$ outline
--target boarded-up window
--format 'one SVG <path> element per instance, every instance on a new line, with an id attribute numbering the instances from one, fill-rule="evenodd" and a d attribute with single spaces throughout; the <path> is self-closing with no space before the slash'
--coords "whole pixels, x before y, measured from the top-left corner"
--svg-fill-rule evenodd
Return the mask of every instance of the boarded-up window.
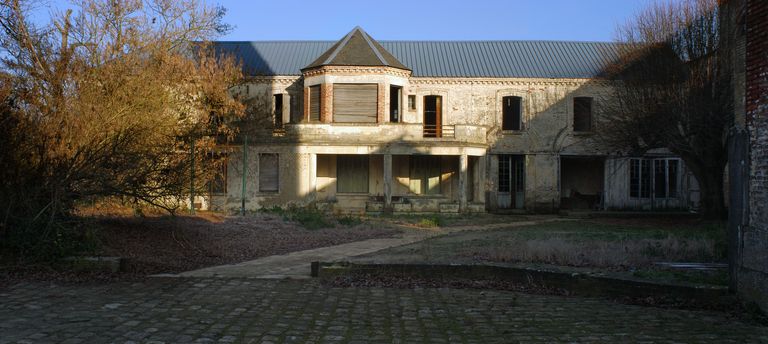
<path id="1" fill-rule="evenodd" d="M 521 97 L 512 96 L 502 97 L 502 113 L 503 117 L 502 120 L 502 130 L 522 130 L 522 110 L 521 105 L 522 101 Z"/>
<path id="2" fill-rule="evenodd" d="M 279 192 L 279 159 L 278 154 L 259 154 L 259 192 Z"/>
<path id="3" fill-rule="evenodd" d="M 369 179 L 369 159 L 368 155 L 339 155 L 337 158 L 337 192 L 342 193 L 368 193 Z"/>
<path id="4" fill-rule="evenodd" d="M 309 121 L 320 121 L 321 98 L 320 89 L 320 85 L 309 86 Z"/>
<path id="5" fill-rule="evenodd" d="M 588 97 L 573 97 L 573 131 L 590 131 L 592 128 L 592 98 Z"/>
<path id="6" fill-rule="evenodd" d="M 410 181 L 409 185 L 411 193 L 423 195 L 432 195 L 441 193 L 441 156 L 423 156 L 416 155 L 411 156 L 410 171 Z"/>
<path id="7" fill-rule="evenodd" d="M 377 123 L 377 98 L 378 88 L 377 84 L 334 84 L 333 89 L 333 118 L 334 122 L 360 123 Z"/>

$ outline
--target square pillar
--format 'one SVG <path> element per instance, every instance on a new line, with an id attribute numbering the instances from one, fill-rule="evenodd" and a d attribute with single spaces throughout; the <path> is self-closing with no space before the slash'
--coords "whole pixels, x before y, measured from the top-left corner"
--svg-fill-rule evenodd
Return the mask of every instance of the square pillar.
<path id="1" fill-rule="evenodd" d="M 281 111 L 282 111 L 282 117 L 281 122 L 284 124 L 290 123 L 291 114 L 290 111 L 291 109 L 290 104 L 291 100 L 290 95 L 286 92 L 282 94 L 283 96 L 283 103 Z"/>
<path id="2" fill-rule="evenodd" d="M 307 85 L 303 90 L 303 100 L 304 98 L 303 105 L 303 122 L 309 122 L 310 104 L 310 89 Z"/>
<path id="3" fill-rule="evenodd" d="M 320 122 L 325 123 L 329 123 L 333 122 L 333 83 L 323 83 L 320 87 L 321 106 L 320 113 Z"/>
<path id="4" fill-rule="evenodd" d="M 459 165 L 459 212 L 465 212 L 467 208 L 467 192 L 468 186 L 467 182 L 468 176 L 468 157 L 466 153 L 460 154 Z"/>
<path id="5" fill-rule="evenodd" d="M 383 159 L 383 176 L 384 182 L 383 186 L 384 192 L 384 212 L 392 212 L 392 178 L 392 154 L 384 154 Z"/>

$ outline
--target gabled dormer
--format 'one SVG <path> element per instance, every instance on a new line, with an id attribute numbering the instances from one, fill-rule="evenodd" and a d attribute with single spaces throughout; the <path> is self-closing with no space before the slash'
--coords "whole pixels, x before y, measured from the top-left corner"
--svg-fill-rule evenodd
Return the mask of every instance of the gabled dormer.
<path id="1" fill-rule="evenodd" d="M 336 123 L 383 123 L 400 121 L 402 110 L 402 90 L 407 84 L 412 71 L 404 65 L 359 27 L 356 27 L 312 62 L 301 70 L 304 78 L 304 120 L 309 122 Z"/>

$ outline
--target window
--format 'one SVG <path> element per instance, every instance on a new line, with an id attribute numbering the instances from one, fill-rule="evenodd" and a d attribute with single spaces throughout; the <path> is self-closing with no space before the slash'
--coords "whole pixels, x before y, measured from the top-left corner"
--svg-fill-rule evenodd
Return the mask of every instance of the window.
<path id="1" fill-rule="evenodd" d="M 337 192 L 342 193 L 368 193 L 368 185 L 369 159 L 368 155 L 339 155 L 337 158 Z"/>
<path id="2" fill-rule="evenodd" d="M 630 198 L 650 198 L 652 194 L 654 198 L 675 198 L 679 196 L 679 177 L 680 163 L 679 159 L 671 159 L 665 158 L 661 159 L 630 159 Z"/>
<path id="3" fill-rule="evenodd" d="M 522 129 L 522 98 L 515 96 L 507 96 L 502 98 L 502 130 L 514 130 L 518 131 Z"/>
<path id="4" fill-rule="evenodd" d="M 320 89 L 320 85 L 309 86 L 309 120 L 314 122 L 320 121 L 321 101 Z"/>
<path id="5" fill-rule="evenodd" d="M 378 84 L 334 84 L 333 89 L 333 121 L 345 123 L 377 123 L 378 98 Z"/>
<path id="6" fill-rule="evenodd" d="M 278 154 L 259 154 L 259 192 L 279 192 L 279 159 Z"/>
<path id="7" fill-rule="evenodd" d="M 573 97 L 573 131 L 582 132 L 592 131 L 592 97 Z"/>
<path id="8" fill-rule="evenodd" d="M 390 86 L 390 122 L 400 122 L 400 111 L 401 95 L 402 87 L 396 86 Z"/>
<path id="9" fill-rule="evenodd" d="M 416 110 L 416 96 L 414 95 L 408 95 L 408 109 L 411 110 Z"/>
<path id="10" fill-rule="evenodd" d="M 416 155 L 411 156 L 410 171 L 410 179 L 409 186 L 411 193 L 422 195 L 435 195 L 441 193 L 441 156 L 423 156 Z"/>
<path id="11" fill-rule="evenodd" d="M 274 97 L 274 128 L 282 128 L 283 120 L 283 94 L 275 94 Z"/>

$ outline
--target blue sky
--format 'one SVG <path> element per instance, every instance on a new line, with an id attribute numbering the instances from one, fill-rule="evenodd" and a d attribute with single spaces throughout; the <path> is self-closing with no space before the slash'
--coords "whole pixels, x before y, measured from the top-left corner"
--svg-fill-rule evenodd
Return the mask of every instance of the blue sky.
<path id="1" fill-rule="evenodd" d="M 237 28 L 221 40 L 334 40 L 339 39 L 358 24 L 377 40 L 559 40 L 610 41 L 614 39 L 614 29 L 618 23 L 623 23 L 639 9 L 649 4 L 649 0 L 451 0 L 434 1 L 406 0 L 367 1 L 363 0 L 325 1 L 265 1 L 223 0 L 218 3 L 229 9 L 227 21 Z"/>
<path id="2" fill-rule="evenodd" d="M 225 20 L 236 28 L 219 40 L 337 40 L 358 24 L 374 38 L 380 40 L 555 40 L 612 41 L 616 25 L 624 22 L 640 9 L 649 4 L 652 0 L 445 0 L 438 1 L 404 0 L 369 1 L 363 0 L 312 1 L 296 0 L 206 0 L 213 4 L 219 4 L 229 9 Z M 41 8 L 42 15 L 50 9 L 67 5 L 67 0 L 47 0 L 49 6 Z"/>

